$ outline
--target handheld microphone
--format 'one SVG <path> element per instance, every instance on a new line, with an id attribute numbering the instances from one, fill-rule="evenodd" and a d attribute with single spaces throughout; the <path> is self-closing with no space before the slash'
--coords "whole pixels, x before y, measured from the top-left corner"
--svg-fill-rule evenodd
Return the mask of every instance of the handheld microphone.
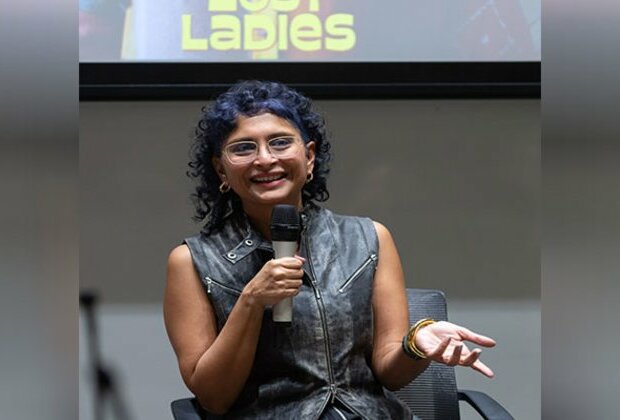
<path id="1" fill-rule="evenodd" d="M 275 205 L 272 212 L 270 229 L 273 249 L 274 249 L 274 258 L 293 257 L 298 247 L 301 231 L 301 226 L 299 214 L 295 206 L 283 204 Z M 273 305 L 273 322 L 292 322 L 292 297 L 288 297 Z"/>

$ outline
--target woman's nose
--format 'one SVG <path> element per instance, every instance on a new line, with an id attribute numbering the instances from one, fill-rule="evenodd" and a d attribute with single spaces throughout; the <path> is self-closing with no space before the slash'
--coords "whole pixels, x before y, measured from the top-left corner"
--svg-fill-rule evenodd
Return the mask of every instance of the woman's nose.
<path id="1" fill-rule="evenodd" d="M 262 146 L 258 148 L 256 159 L 255 161 L 260 164 L 270 164 L 277 160 L 273 155 L 267 146 Z"/>

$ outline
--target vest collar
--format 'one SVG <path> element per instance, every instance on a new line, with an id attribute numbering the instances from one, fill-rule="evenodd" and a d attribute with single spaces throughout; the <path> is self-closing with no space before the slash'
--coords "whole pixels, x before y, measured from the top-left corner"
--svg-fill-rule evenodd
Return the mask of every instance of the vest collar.
<path id="1" fill-rule="evenodd" d="M 237 238 L 241 236 L 243 239 L 235 244 L 223 254 L 223 257 L 231 263 L 235 264 L 253 252 L 258 249 L 273 253 L 273 248 L 271 242 L 262 237 L 262 235 L 253 229 L 244 213 L 235 224 L 234 220 L 230 226 L 231 230 L 225 233 L 231 238 Z M 312 218 L 319 208 L 315 205 L 307 203 L 301 213 L 302 233 L 311 225 Z"/>

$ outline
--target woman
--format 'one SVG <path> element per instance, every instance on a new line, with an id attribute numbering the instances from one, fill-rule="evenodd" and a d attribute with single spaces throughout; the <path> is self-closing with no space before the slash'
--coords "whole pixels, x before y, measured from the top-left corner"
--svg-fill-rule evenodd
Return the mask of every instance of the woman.
<path id="1" fill-rule="evenodd" d="M 326 183 L 329 159 L 329 145 L 322 117 L 312 109 L 309 99 L 276 82 L 241 82 L 217 98 L 199 122 L 188 174 L 199 182 L 194 195 L 198 218 L 207 220 L 202 233 L 187 239 L 170 253 L 164 308 L 166 328 L 179 362 L 182 379 L 208 413 L 227 414 L 232 418 L 412 418 L 407 407 L 390 392 L 407 384 L 427 367 L 430 361 L 470 367 L 492 378 L 493 372 L 479 360 L 480 349 L 469 350 L 464 340 L 490 348 L 495 341 L 450 323 L 423 320 L 409 327 L 404 277 L 397 249 L 389 232 L 383 225 L 365 218 L 337 215 L 315 204 L 328 198 Z M 301 211 L 303 226 L 298 256 L 274 259 L 270 241 L 270 215 L 275 204 L 294 205 Z M 274 323 L 270 307 L 285 297 L 294 297 L 292 323 Z"/>

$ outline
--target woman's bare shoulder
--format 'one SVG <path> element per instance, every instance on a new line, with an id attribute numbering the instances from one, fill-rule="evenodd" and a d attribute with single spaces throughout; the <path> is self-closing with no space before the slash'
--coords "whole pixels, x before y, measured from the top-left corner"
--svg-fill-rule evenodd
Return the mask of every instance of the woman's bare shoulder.
<path id="1" fill-rule="evenodd" d="M 168 259 L 168 263 L 169 267 L 181 268 L 192 264 L 192 258 L 191 253 L 189 247 L 185 244 L 181 244 L 172 249 L 169 254 Z"/>
<path id="2" fill-rule="evenodd" d="M 392 236 L 390 232 L 386 226 L 379 222 L 373 220 L 373 222 L 377 235 L 378 238 L 380 242 L 384 242 L 386 240 L 392 240 Z"/>

